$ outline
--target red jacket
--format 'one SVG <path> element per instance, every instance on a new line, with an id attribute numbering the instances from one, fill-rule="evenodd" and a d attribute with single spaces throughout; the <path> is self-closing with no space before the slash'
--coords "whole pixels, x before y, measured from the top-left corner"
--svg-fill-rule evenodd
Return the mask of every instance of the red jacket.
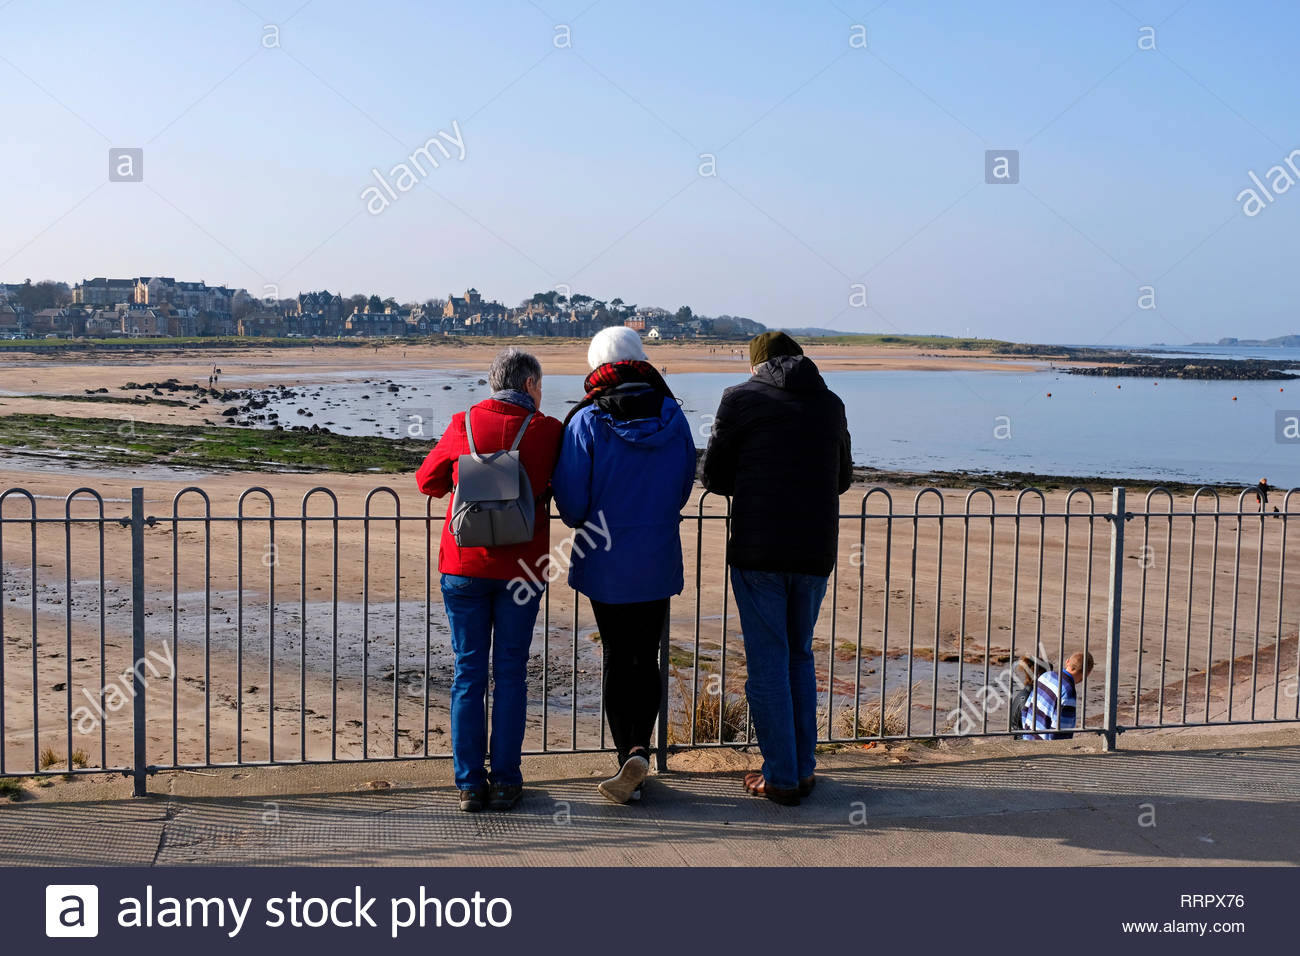
<path id="1" fill-rule="evenodd" d="M 539 413 L 534 416 L 520 445 L 521 459 L 537 501 L 535 532 L 531 542 L 495 548 L 459 547 L 450 529 L 450 500 L 440 539 L 438 568 L 441 573 L 504 580 L 527 575 L 528 570 L 544 581 L 549 551 L 549 522 L 546 515 L 546 502 L 549 498 L 551 477 L 558 457 L 564 427 L 560 421 Z M 438 498 L 450 494 L 457 480 L 458 457 L 469 452 L 463 413 L 457 413 L 416 474 L 417 485 L 423 493 Z M 470 409 L 476 449 L 481 453 L 490 453 L 511 447 L 527 412 L 522 406 L 487 398 Z"/>

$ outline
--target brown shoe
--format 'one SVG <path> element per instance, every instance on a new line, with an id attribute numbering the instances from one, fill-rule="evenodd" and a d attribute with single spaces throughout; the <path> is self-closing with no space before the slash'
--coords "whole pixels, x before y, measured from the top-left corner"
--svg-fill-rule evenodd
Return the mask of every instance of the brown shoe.
<path id="1" fill-rule="evenodd" d="M 745 775 L 744 780 L 745 789 L 752 795 L 766 798 L 784 806 L 798 806 L 800 801 L 800 794 L 798 788 L 792 789 L 770 787 L 761 772 L 752 772 Z"/>
<path id="2" fill-rule="evenodd" d="M 488 797 L 488 788 L 485 784 L 481 786 L 460 790 L 458 794 L 459 809 L 464 812 L 481 812 L 485 807 Z"/>
<path id="3" fill-rule="evenodd" d="M 504 812 L 510 810 L 520 801 L 523 791 L 523 786 L 495 784 L 491 787 L 488 797 L 488 808 L 495 812 Z"/>
<path id="4" fill-rule="evenodd" d="M 806 797 L 812 794 L 816 781 L 815 774 L 811 774 L 798 782 L 798 792 L 801 797 Z"/>

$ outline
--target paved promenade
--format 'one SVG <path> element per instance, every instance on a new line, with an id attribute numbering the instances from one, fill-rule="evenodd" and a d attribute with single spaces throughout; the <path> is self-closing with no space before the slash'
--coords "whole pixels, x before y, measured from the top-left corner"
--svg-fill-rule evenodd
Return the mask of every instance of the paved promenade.
<path id="1" fill-rule="evenodd" d="M 133 800 L 124 778 L 50 778 L 17 802 L 0 804 L 0 861 L 6 864 L 247 865 L 584 865 L 946 865 L 985 864 L 1137 865 L 1300 864 L 1300 729 L 1266 729 L 1125 735 L 1120 753 L 1101 753 L 1095 739 L 1035 745 L 1005 742 L 844 750 L 823 757 L 816 792 L 798 808 L 783 808 L 743 793 L 739 770 L 755 764 L 755 755 L 725 751 L 678 754 L 669 773 L 652 778 L 643 804 L 617 808 L 601 799 L 593 786 L 612 764 L 610 756 L 528 758 L 524 769 L 532 787 L 515 812 L 466 815 L 455 810 L 449 761 L 161 773 L 150 779 L 151 797 Z"/>

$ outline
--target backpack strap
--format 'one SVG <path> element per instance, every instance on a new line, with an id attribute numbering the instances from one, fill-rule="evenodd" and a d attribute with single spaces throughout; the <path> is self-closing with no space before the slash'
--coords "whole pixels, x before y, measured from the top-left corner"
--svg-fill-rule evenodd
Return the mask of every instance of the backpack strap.
<path id="1" fill-rule="evenodd" d="M 479 461 L 485 460 L 478 452 L 475 446 L 471 425 L 471 414 L 474 406 L 470 406 L 465 413 L 465 428 L 469 449 L 469 454 Z M 518 450 L 527 428 L 535 414 L 535 411 L 527 414 L 511 446 L 508 451 L 513 452 Z"/>
<path id="2" fill-rule="evenodd" d="M 512 445 L 509 450 L 512 452 L 517 451 L 521 443 L 527 428 L 536 412 L 529 412 L 521 425 Z"/>
<path id="3" fill-rule="evenodd" d="M 472 434 L 471 421 L 472 410 L 474 406 L 472 404 L 466 411 L 464 417 L 464 421 L 469 450 L 469 454 L 477 460 L 482 460 L 475 447 L 474 439 Z"/>

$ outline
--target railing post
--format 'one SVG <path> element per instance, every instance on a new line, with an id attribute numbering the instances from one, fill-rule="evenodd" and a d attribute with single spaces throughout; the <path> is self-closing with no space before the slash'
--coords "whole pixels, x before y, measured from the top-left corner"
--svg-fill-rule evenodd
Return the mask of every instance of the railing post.
<path id="1" fill-rule="evenodd" d="M 133 761 L 133 796 L 140 797 L 147 796 L 146 779 L 147 774 L 145 684 L 143 663 L 145 659 L 144 572 L 144 488 L 131 488 L 131 516 L 130 520 L 132 572 L 131 583 L 132 605 Z"/>
<path id="2" fill-rule="evenodd" d="M 667 770 L 669 702 L 669 687 L 671 599 L 665 613 L 660 642 L 660 655 L 659 666 L 661 691 L 657 723 L 656 766 L 659 773 Z"/>
<path id="3" fill-rule="evenodd" d="M 1117 712 L 1122 605 L 1124 537 L 1126 515 L 1126 500 L 1124 487 L 1114 487 L 1111 514 L 1110 564 L 1109 579 L 1106 654 L 1105 712 L 1104 719 L 1104 746 L 1107 751 L 1117 750 Z"/>

